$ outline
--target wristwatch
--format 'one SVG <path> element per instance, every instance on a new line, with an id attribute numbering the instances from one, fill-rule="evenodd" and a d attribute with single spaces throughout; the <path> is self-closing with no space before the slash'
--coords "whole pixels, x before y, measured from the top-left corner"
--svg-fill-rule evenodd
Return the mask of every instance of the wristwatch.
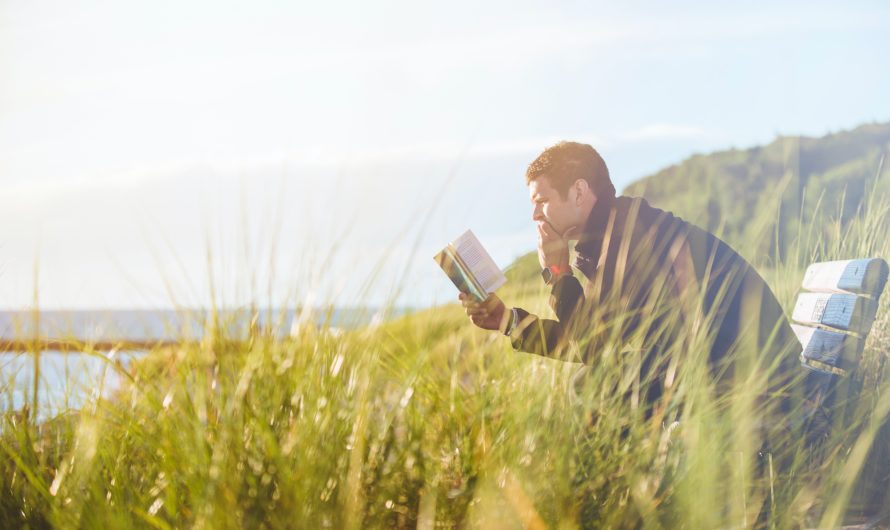
<path id="1" fill-rule="evenodd" d="M 542 277 L 546 285 L 551 285 L 561 276 L 569 273 L 570 271 L 564 270 L 560 267 L 554 266 L 550 266 L 544 268 L 541 273 Z"/>
<path id="2" fill-rule="evenodd" d="M 503 332 L 504 336 L 510 337 L 517 326 L 519 317 L 517 309 L 515 307 L 510 310 L 511 312 L 508 318 L 508 322 Z"/>

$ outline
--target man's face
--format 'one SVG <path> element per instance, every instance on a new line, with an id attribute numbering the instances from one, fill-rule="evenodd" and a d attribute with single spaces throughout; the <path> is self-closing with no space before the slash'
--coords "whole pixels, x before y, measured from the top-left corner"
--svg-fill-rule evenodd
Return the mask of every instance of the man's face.
<path id="1" fill-rule="evenodd" d="M 576 234 L 585 219 L 580 219 L 581 212 L 577 202 L 577 197 L 573 197 L 573 190 L 569 190 L 567 197 L 562 197 L 558 191 L 551 186 L 550 179 L 546 176 L 541 176 L 529 183 L 530 198 L 533 206 L 533 220 L 538 223 L 549 223 L 564 239 Z"/>

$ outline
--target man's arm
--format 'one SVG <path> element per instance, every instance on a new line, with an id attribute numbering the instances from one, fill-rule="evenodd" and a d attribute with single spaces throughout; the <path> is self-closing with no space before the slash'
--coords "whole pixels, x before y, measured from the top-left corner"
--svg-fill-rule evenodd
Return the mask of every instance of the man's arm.
<path id="1" fill-rule="evenodd" d="M 501 332 L 508 336 L 514 349 L 544 356 L 562 358 L 564 345 L 570 337 L 568 331 L 570 321 L 575 310 L 584 299 L 583 288 L 576 278 L 570 275 L 563 275 L 555 282 L 552 289 L 550 301 L 558 320 L 542 319 L 520 308 L 507 308 L 497 295 L 492 294 L 482 303 L 476 302 L 473 298 L 463 294 L 458 295 L 467 314 L 475 325 L 483 329 Z"/>
<path id="2" fill-rule="evenodd" d="M 562 359 L 564 355 L 563 350 L 570 337 L 571 319 L 577 308 L 584 300 L 584 293 L 580 282 L 572 276 L 569 261 L 568 241 L 545 220 L 540 220 L 537 225 L 538 233 L 538 256 L 542 268 L 558 271 L 559 276 L 551 281 L 552 285 L 550 304 L 557 316 L 557 320 L 539 318 L 520 308 L 507 308 L 494 293 L 482 303 L 476 302 L 468 296 L 461 294 L 460 298 L 467 314 L 475 325 L 484 329 L 498 330 L 510 337 L 514 350 Z"/>
<path id="3" fill-rule="evenodd" d="M 509 335 L 514 350 L 550 357 L 562 358 L 564 354 L 564 348 L 570 336 L 569 330 L 572 317 L 578 307 L 584 300 L 583 289 L 579 281 L 571 275 L 566 275 L 561 277 L 554 283 L 550 299 L 550 304 L 557 316 L 557 320 L 542 319 L 519 308 L 514 308 L 515 325 L 511 324 L 512 331 Z"/>
<path id="4" fill-rule="evenodd" d="M 572 276 L 569 264 L 569 254 L 568 241 L 544 219 L 539 219 L 537 224 L 538 236 L 538 255 L 541 268 L 562 272 L 553 282 L 549 302 L 558 320 L 542 319 L 519 308 L 514 308 L 515 325 L 511 324 L 512 331 L 509 335 L 514 349 L 543 356 L 562 358 L 564 347 L 570 337 L 569 324 L 572 316 L 578 306 L 584 299 L 583 289 L 577 279 Z"/>

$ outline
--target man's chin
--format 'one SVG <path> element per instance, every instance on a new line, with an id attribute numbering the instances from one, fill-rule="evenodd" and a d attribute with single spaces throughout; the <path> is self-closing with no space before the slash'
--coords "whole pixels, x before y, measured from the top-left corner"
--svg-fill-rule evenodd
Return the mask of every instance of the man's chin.
<path id="1" fill-rule="evenodd" d="M 577 240 L 580 232 L 578 226 L 571 226 L 564 231 L 561 235 L 562 239 L 567 240 Z"/>

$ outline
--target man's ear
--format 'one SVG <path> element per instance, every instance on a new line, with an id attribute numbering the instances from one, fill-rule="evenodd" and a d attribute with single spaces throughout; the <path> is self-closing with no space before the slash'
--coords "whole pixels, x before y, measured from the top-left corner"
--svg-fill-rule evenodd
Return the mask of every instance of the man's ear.
<path id="1" fill-rule="evenodd" d="M 577 179 L 574 184 L 573 187 L 576 193 L 576 204 L 580 205 L 585 194 L 589 189 L 589 185 L 587 181 L 583 179 Z"/>

